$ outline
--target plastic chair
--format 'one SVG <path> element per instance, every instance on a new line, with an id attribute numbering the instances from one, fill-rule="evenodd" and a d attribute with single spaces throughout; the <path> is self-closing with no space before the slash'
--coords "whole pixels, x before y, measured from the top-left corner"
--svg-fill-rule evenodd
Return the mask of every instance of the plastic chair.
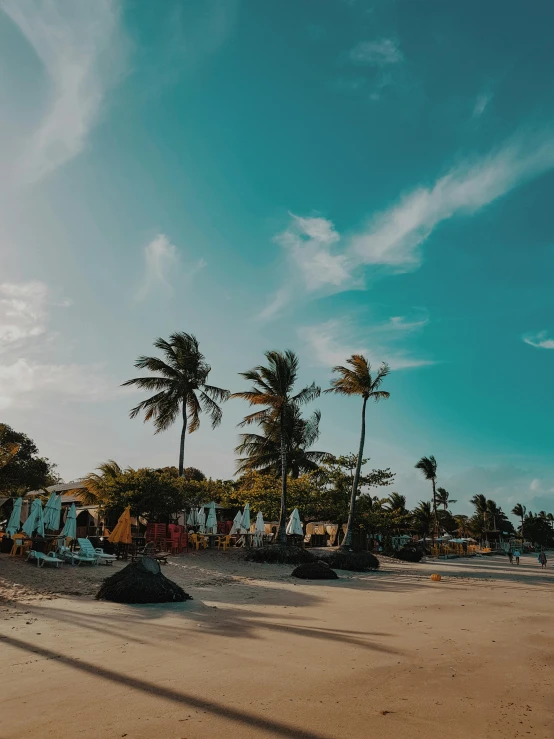
<path id="1" fill-rule="evenodd" d="M 222 548 L 224 552 L 228 549 L 231 544 L 231 538 L 233 538 L 229 535 L 225 535 L 227 536 L 222 536 L 218 537 L 217 542 L 217 547 L 218 549 Z"/>
<path id="2" fill-rule="evenodd" d="M 25 537 L 21 536 L 14 535 L 14 542 L 9 556 L 23 556 L 25 553 L 25 546 L 26 544 Z M 26 548 L 29 549 L 29 547 Z"/>

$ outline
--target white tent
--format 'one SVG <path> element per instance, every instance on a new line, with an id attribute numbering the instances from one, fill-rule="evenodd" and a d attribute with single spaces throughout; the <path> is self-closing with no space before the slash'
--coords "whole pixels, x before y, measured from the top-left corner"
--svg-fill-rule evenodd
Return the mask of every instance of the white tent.
<path id="1" fill-rule="evenodd" d="M 265 533 L 265 526 L 262 512 L 259 510 L 256 519 L 255 531 L 254 540 L 255 546 L 261 546 L 263 543 L 263 537 Z"/>
<path id="2" fill-rule="evenodd" d="M 303 528 L 297 508 L 295 508 L 292 513 L 287 524 L 286 531 L 287 535 L 297 535 L 302 536 L 304 535 Z"/>
<path id="3" fill-rule="evenodd" d="M 250 527 L 251 523 L 250 518 L 250 510 L 249 503 L 247 503 L 244 509 L 240 526 L 241 533 L 250 533 Z"/>
<path id="4" fill-rule="evenodd" d="M 204 507 L 202 506 L 198 508 L 197 519 L 200 533 L 206 533 L 206 520 Z"/>
<path id="5" fill-rule="evenodd" d="M 45 533 L 43 515 L 42 503 L 38 497 L 32 502 L 31 511 L 29 516 L 23 525 L 22 529 L 27 536 L 31 537 L 34 530 L 37 530 L 39 535 L 44 537 Z"/>
<path id="6" fill-rule="evenodd" d="M 216 502 L 212 501 L 209 506 L 208 511 L 208 515 L 206 523 L 206 529 L 208 533 L 217 534 L 217 521 L 215 509 L 215 503 Z"/>
<path id="7" fill-rule="evenodd" d="M 230 534 L 236 534 L 240 533 L 240 530 L 243 516 L 241 511 L 239 510 L 235 516 L 233 522 Z"/>

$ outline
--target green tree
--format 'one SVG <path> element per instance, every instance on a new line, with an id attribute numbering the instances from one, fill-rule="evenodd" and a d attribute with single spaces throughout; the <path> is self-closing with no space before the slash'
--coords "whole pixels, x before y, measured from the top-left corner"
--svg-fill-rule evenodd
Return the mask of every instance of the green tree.
<path id="1" fill-rule="evenodd" d="M 251 406 L 262 406 L 262 408 L 246 416 L 239 426 L 243 427 L 252 424 L 277 424 L 279 428 L 281 469 L 281 507 L 278 537 L 279 544 L 286 544 L 287 486 L 288 471 L 287 454 L 288 439 L 287 434 L 287 423 L 289 415 L 293 414 L 297 408 L 319 396 L 321 390 L 313 383 L 297 393 L 293 392 L 298 373 L 298 357 L 291 351 L 269 351 L 265 354 L 267 366 L 260 365 L 241 374 L 244 379 L 252 382 L 251 390 L 235 393 L 230 397 L 245 399 Z"/>
<path id="2" fill-rule="evenodd" d="M 115 460 L 109 460 L 96 467 L 97 471 L 89 473 L 81 482 L 86 486 L 83 488 L 77 488 L 72 491 L 81 501 L 85 505 L 98 505 L 102 506 L 105 502 L 107 497 L 110 484 L 125 472 Z M 133 472 L 134 470 L 128 468 L 127 472 Z"/>
<path id="3" fill-rule="evenodd" d="M 521 531 L 523 530 L 523 526 L 526 513 L 526 508 L 523 504 L 517 503 L 512 510 L 512 514 L 519 518 L 521 522 Z"/>
<path id="4" fill-rule="evenodd" d="M 419 535 L 423 536 L 424 542 L 434 528 L 435 520 L 435 514 L 433 510 L 431 502 L 422 501 L 413 511 L 413 526 Z"/>
<path id="5" fill-rule="evenodd" d="M 437 471 L 437 462 L 434 456 L 432 455 L 428 457 L 423 457 L 416 463 L 415 468 L 420 470 L 425 478 L 426 479 L 431 481 L 433 494 L 432 499 L 432 508 L 434 520 L 433 540 L 438 532 L 437 505 L 436 485 Z"/>
<path id="6" fill-rule="evenodd" d="M 6 424 L 1 423 L 0 428 L 0 456 L 2 460 L 0 467 L 0 493 L 10 496 L 18 496 L 30 490 L 43 488 L 60 481 L 55 471 L 55 467 L 48 459 L 38 456 L 38 449 L 33 440 L 23 433 L 16 431 Z"/>
<path id="7" fill-rule="evenodd" d="M 448 510 L 450 504 L 454 504 L 458 501 L 450 499 L 450 495 L 446 489 L 442 487 L 438 487 L 436 491 L 437 506 L 442 506 L 445 512 Z"/>
<path id="8" fill-rule="evenodd" d="M 392 492 L 388 497 L 388 506 L 391 511 L 400 515 L 404 515 L 407 513 L 406 504 L 406 497 L 395 492 Z"/>
<path id="9" fill-rule="evenodd" d="M 531 542 L 536 546 L 547 548 L 554 546 L 554 535 L 547 519 L 539 515 L 534 515 L 530 512 L 525 517 L 523 525 L 523 535 L 526 540 Z"/>
<path id="10" fill-rule="evenodd" d="M 134 418 L 144 411 L 144 422 L 152 420 L 157 433 L 167 430 L 181 413 L 182 419 L 179 458 L 179 475 L 183 476 L 185 439 L 187 431 L 191 434 L 200 427 L 200 415 L 203 411 L 210 417 L 213 429 L 221 423 L 222 413 L 219 403 L 229 399 L 230 391 L 207 384 L 208 376 L 211 370 L 199 348 L 198 341 L 193 335 L 178 331 L 170 336 L 169 341 L 159 338 L 154 342 L 154 346 L 163 352 L 164 358 L 140 356 L 135 363 L 135 368 L 144 369 L 157 374 L 155 376 L 134 378 L 123 383 L 124 386 L 134 385 L 142 389 L 156 392 L 151 397 L 144 400 L 131 410 L 130 417 Z"/>
<path id="11" fill-rule="evenodd" d="M 324 452 L 309 449 L 316 442 L 319 436 L 320 411 L 316 411 L 308 418 L 303 418 L 299 407 L 294 406 L 285 414 L 285 436 L 287 467 L 287 473 L 295 479 L 301 474 L 317 470 L 320 463 L 332 456 Z M 262 472 L 274 471 L 281 475 L 281 439 L 279 419 L 268 419 L 261 424 L 261 433 L 245 433 L 240 435 L 240 442 L 235 451 L 242 456 L 237 461 L 237 472 L 241 474 L 251 470 L 258 470 Z"/>
<path id="12" fill-rule="evenodd" d="M 362 398 L 362 410 L 360 440 L 356 467 L 353 480 L 346 534 L 342 543 L 342 548 L 350 548 L 352 539 L 352 528 L 354 520 L 356 500 L 365 443 L 366 423 L 366 408 L 368 400 L 371 399 L 376 402 L 390 397 L 390 393 L 379 389 L 381 384 L 390 371 L 387 363 L 382 363 L 376 374 L 372 376 L 371 365 L 364 356 L 355 354 L 346 360 L 349 367 L 341 366 L 334 366 L 333 371 L 339 376 L 331 381 L 331 387 L 325 391 L 348 396 L 358 396 Z"/>

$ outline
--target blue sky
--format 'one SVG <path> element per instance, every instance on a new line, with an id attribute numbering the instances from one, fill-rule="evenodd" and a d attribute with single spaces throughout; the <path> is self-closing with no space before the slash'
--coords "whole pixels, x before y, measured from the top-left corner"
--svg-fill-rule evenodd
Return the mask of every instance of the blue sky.
<path id="1" fill-rule="evenodd" d="M 301 358 L 301 380 L 329 384 L 330 368 L 356 350 L 391 364 L 390 400 L 369 409 L 367 454 L 374 464 L 397 471 L 396 488 L 413 504 L 429 493 L 413 467 L 420 455 L 437 456 L 441 481 L 466 513 L 470 496 L 481 491 L 509 509 L 519 500 L 534 509 L 554 509 L 553 414 L 554 321 L 552 203 L 554 187 L 553 4 L 537 0 L 530 11 L 517 2 L 438 2 L 195 0 L 156 2 L 0 0 L 0 217 L 0 409 L 2 420 L 30 434 L 68 480 L 86 473 L 108 457 L 128 466 L 173 464 L 177 458 L 178 428 L 154 438 L 151 428 L 127 417 L 138 396 L 118 386 L 132 375 L 135 356 L 149 352 L 154 339 L 180 329 L 196 334 L 212 367 L 211 382 L 235 390 L 242 386 L 236 373 L 258 363 L 268 348 L 294 348 Z M 237 401 L 226 405 L 223 425 L 214 433 L 206 422 L 188 441 L 187 460 L 215 477 L 232 475 L 237 423 L 246 409 Z M 340 454 L 357 448 L 359 409 L 357 402 L 326 396 L 317 403 L 323 414 L 319 447 Z"/>

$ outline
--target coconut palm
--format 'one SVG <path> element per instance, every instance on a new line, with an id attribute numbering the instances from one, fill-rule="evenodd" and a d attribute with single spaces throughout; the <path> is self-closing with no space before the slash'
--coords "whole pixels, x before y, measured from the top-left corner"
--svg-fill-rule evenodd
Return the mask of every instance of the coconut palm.
<path id="1" fill-rule="evenodd" d="M 97 467 L 98 472 L 90 472 L 81 482 L 86 486 L 83 488 L 77 488 L 71 491 L 76 497 L 78 497 L 83 505 L 101 505 L 105 498 L 110 483 L 126 471 L 132 471 L 131 468 L 123 470 L 118 463 L 113 460 L 108 460 Z"/>
<path id="2" fill-rule="evenodd" d="M 388 506 L 391 512 L 401 516 L 407 514 L 406 503 L 406 498 L 405 496 L 395 492 L 389 494 L 387 501 Z"/>
<path id="3" fill-rule="evenodd" d="M 427 502 L 421 501 L 417 507 L 413 510 L 413 523 L 414 527 L 425 540 L 429 533 L 434 530 L 435 516 L 431 503 Z"/>
<path id="4" fill-rule="evenodd" d="M 287 460 L 287 449 L 290 444 L 291 417 L 300 406 L 318 397 L 321 389 L 313 383 L 297 393 L 293 392 L 298 373 L 298 359 L 294 352 L 288 350 L 284 352 L 270 351 L 265 353 L 268 366 L 260 365 L 240 374 L 245 379 L 253 383 L 250 390 L 234 393 L 231 397 L 246 400 L 252 406 L 262 406 L 262 408 L 246 416 L 239 426 L 243 427 L 253 424 L 268 425 L 272 427 L 278 426 L 279 432 L 281 475 L 281 502 L 280 521 L 277 540 L 281 544 L 286 544 L 287 488 L 287 475 L 289 468 Z"/>
<path id="5" fill-rule="evenodd" d="M 523 529 L 524 521 L 527 510 L 525 506 L 519 503 L 517 503 L 512 510 L 512 514 L 517 517 L 521 519 L 521 531 L 523 534 Z"/>
<path id="6" fill-rule="evenodd" d="M 450 495 L 446 489 L 442 487 L 438 487 L 436 491 L 437 502 L 437 506 L 443 506 L 444 510 L 447 511 L 450 504 L 454 504 L 458 501 L 450 499 Z"/>
<path id="7" fill-rule="evenodd" d="M 178 331 L 170 336 L 169 341 L 159 338 L 154 342 L 154 346 L 163 352 L 164 358 L 140 356 L 135 363 L 135 367 L 157 373 L 155 376 L 134 378 L 123 383 L 124 386 L 134 385 L 142 389 L 155 391 L 154 395 L 140 403 L 130 411 L 130 417 L 134 418 L 144 411 L 144 422 L 153 420 L 157 433 L 167 430 L 176 420 L 180 412 L 182 416 L 178 475 L 183 476 L 185 437 L 187 432 L 192 433 L 200 427 L 200 415 L 203 411 L 210 417 L 213 429 L 221 423 L 222 413 L 219 403 L 226 401 L 230 395 L 230 391 L 206 384 L 211 369 L 199 349 L 198 341 L 193 335 Z"/>
<path id="8" fill-rule="evenodd" d="M 460 537 L 468 537 L 471 532 L 469 526 L 469 517 L 466 515 L 460 514 L 453 517 L 458 525 L 457 532 Z"/>
<path id="9" fill-rule="evenodd" d="M 363 399 L 360 440 L 356 467 L 353 481 L 348 520 L 345 536 L 341 546 L 346 549 L 351 546 L 355 507 L 365 442 L 366 416 L 366 406 L 369 398 L 376 402 L 390 397 L 390 392 L 380 390 L 381 383 L 391 371 L 386 363 L 382 363 L 376 373 L 372 374 L 371 365 L 363 355 L 354 354 L 346 360 L 349 367 L 341 366 L 335 366 L 332 371 L 339 376 L 331 381 L 331 387 L 325 391 L 348 396 L 359 396 Z"/>
<path id="10" fill-rule="evenodd" d="M 437 505 L 436 485 L 437 469 L 437 462 L 434 456 L 432 455 L 428 457 L 423 457 L 416 463 L 415 468 L 420 470 L 426 479 L 432 482 L 433 497 L 432 498 L 432 505 L 434 520 L 434 534 L 436 534 L 438 530 Z"/>
<path id="11" fill-rule="evenodd" d="M 293 406 L 285 417 L 285 437 L 287 449 L 287 473 L 293 478 L 298 478 L 300 474 L 317 471 L 320 463 L 331 460 L 332 456 L 326 452 L 309 450 L 319 437 L 320 411 L 316 411 L 308 418 L 302 418 L 299 407 Z M 234 450 L 242 456 L 237 461 L 237 472 L 241 474 L 253 470 L 264 472 L 273 471 L 280 475 L 281 471 L 281 445 L 279 421 L 270 420 L 261 424 L 261 433 L 248 433 L 240 434 L 240 443 Z"/>

